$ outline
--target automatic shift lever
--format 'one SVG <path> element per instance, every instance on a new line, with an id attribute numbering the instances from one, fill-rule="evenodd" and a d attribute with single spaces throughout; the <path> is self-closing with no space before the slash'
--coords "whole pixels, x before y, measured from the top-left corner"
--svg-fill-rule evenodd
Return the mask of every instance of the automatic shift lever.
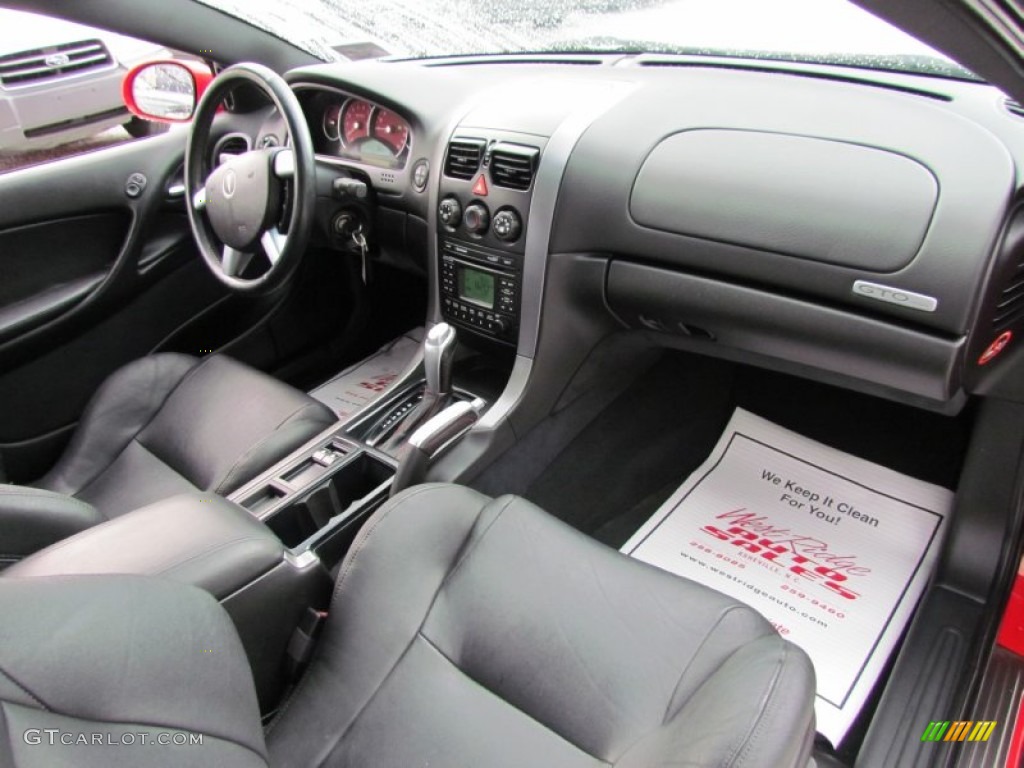
<path id="1" fill-rule="evenodd" d="M 451 395 L 452 365 L 457 344 L 456 331 L 446 323 L 439 323 L 429 330 L 425 338 L 423 346 L 425 375 L 426 381 L 425 398 L 432 394 L 440 401 Z"/>
<path id="2" fill-rule="evenodd" d="M 399 448 L 411 432 L 442 410 L 449 402 L 452 391 L 452 370 L 457 341 L 456 332 L 449 324 L 441 322 L 430 329 L 423 342 L 423 354 L 426 383 L 421 401 L 412 412 L 401 421 L 391 436 L 386 442 L 385 449 L 391 451 Z"/>

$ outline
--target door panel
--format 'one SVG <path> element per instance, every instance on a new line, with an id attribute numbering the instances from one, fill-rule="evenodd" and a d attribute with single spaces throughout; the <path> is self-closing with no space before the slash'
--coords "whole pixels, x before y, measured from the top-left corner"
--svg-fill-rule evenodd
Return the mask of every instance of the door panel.
<path id="1" fill-rule="evenodd" d="M 0 456 L 10 481 L 25 482 L 43 473 L 61 449 L 89 397 L 106 376 L 120 366 L 157 348 L 164 340 L 226 295 L 195 253 L 181 200 L 168 194 L 168 188 L 179 179 L 184 153 L 184 132 L 171 133 L 0 175 Z M 133 197 L 125 190 L 129 178 L 140 173 L 147 179 L 141 195 Z"/>
<path id="2" fill-rule="evenodd" d="M 0 451 L 10 482 L 29 482 L 42 474 L 58 456 L 70 434 L 64 428 L 75 423 L 91 395 L 111 372 L 128 362 L 151 352 L 161 341 L 222 296 L 220 286 L 211 279 L 206 268 L 197 259 L 174 272 L 99 321 L 83 327 L 81 332 L 69 340 L 0 375 Z"/>
<path id="3" fill-rule="evenodd" d="M 126 236 L 129 219 L 125 212 L 114 211 L 12 228 L 0 232 L 0 343 L 39 326 L 72 308 L 99 286 Z"/>

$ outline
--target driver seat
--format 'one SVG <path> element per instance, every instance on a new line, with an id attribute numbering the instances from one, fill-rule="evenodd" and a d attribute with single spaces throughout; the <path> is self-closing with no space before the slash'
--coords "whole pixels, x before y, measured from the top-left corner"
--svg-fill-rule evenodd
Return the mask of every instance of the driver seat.
<path id="1" fill-rule="evenodd" d="M 338 420 L 331 409 L 302 392 L 221 354 L 199 359 L 184 354 L 164 353 L 141 358 L 119 369 L 104 382 L 89 403 L 66 451 L 54 467 L 31 488 L 0 484 L 0 556 L 10 562 L 82 530 L 170 496 L 199 490 L 227 496 Z"/>

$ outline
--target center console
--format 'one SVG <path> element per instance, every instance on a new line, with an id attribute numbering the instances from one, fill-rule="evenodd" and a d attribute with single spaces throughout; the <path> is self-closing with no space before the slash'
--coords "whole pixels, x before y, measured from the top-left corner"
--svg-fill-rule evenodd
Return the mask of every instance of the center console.
<path id="1" fill-rule="evenodd" d="M 453 137 L 446 150 L 437 214 L 440 304 L 442 315 L 448 321 L 477 335 L 502 344 L 516 346 L 518 339 L 527 223 L 533 184 L 542 147 L 524 142 L 540 138 L 482 130 L 465 129 Z"/>
<path id="2" fill-rule="evenodd" d="M 266 475 L 235 493 L 232 498 L 273 531 L 294 557 L 300 560 L 319 560 L 328 570 L 339 562 L 361 523 L 388 498 L 390 483 L 397 465 L 392 457 L 355 442 L 345 436 L 343 427 L 310 444 Z"/>

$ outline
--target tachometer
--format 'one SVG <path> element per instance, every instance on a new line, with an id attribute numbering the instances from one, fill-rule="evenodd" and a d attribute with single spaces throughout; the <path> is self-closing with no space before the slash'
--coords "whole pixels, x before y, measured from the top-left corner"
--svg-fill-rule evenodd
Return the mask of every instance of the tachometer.
<path id="1" fill-rule="evenodd" d="M 373 106 L 367 102 L 352 98 L 346 105 L 342 113 L 342 126 L 341 135 L 345 145 L 351 145 L 360 140 L 370 136 L 370 121 L 373 110 Z"/>
<path id="2" fill-rule="evenodd" d="M 340 104 L 333 103 L 328 105 L 324 111 L 322 127 L 325 137 L 331 141 L 338 141 L 340 136 L 339 131 L 339 121 L 341 116 L 342 108 Z"/>
<path id="3" fill-rule="evenodd" d="M 372 137 L 389 146 L 397 157 L 405 148 L 409 138 L 409 127 L 402 118 L 389 110 L 380 107 L 373 118 L 372 131 Z"/>

